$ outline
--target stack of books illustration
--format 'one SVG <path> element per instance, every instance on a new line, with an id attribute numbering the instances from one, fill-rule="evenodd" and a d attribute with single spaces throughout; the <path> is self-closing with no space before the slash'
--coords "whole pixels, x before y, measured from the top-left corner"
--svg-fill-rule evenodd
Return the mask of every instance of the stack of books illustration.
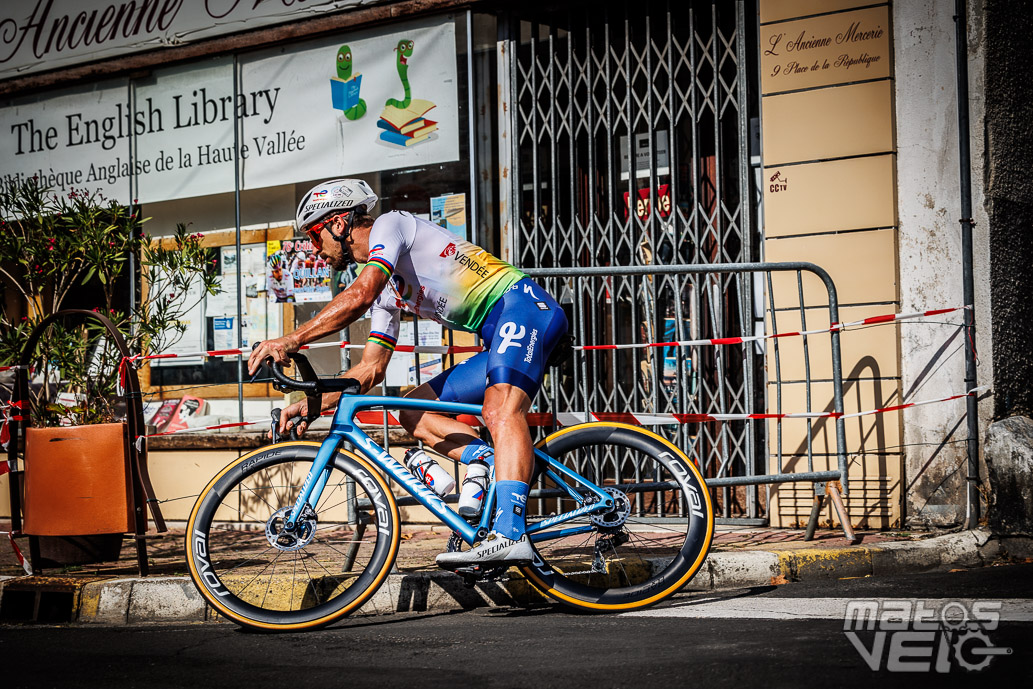
<path id="1" fill-rule="evenodd" d="M 408 108 L 401 108 L 394 106 L 386 105 L 376 125 L 383 130 L 380 135 L 381 140 L 401 146 L 406 147 L 425 141 L 437 128 L 437 122 L 425 118 L 426 113 L 436 106 L 428 100 L 412 99 Z"/>
<path id="2" fill-rule="evenodd" d="M 335 77 L 330 78 L 331 85 L 332 105 L 334 109 L 345 111 L 354 107 L 358 104 L 362 77 L 362 74 L 354 74 L 351 79 L 345 80 Z"/>

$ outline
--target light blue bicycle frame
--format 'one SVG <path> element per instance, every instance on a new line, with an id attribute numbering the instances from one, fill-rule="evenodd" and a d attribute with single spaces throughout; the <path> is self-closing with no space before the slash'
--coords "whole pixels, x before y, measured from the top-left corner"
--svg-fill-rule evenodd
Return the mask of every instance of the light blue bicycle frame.
<path id="1" fill-rule="evenodd" d="M 359 452 L 403 486 L 408 493 L 456 532 L 469 544 L 475 542 L 480 529 L 489 529 L 495 494 L 495 483 L 491 482 L 479 525 L 471 525 L 364 432 L 355 425 L 354 418 L 358 411 L 373 409 L 415 410 L 459 414 L 481 415 L 480 405 L 405 398 L 342 395 L 333 418 L 329 435 L 322 443 L 300 493 L 289 515 L 287 529 L 293 528 L 296 515 L 301 514 L 307 505 L 314 509 L 330 476 L 329 463 L 343 441 L 349 441 Z M 588 514 L 607 512 L 613 508 L 613 498 L 604 490 L 535 448 L 535 455 L 544 463 L 546 475 L 581 505 L 576 509 L 528 525 L 527 532 L 533 542 L 593 531 L 592 524 L 544 532 L 550 527 Z M 581 485 L 596 501 L 586 505 L 586 495 L 572 488 L 568 481 Z"/>

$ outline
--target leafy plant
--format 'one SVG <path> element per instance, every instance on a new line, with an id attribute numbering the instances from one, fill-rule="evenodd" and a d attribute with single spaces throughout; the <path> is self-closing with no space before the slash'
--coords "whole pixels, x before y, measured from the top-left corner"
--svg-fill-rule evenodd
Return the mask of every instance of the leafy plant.
<path id="1" fill-rule="evenodd" d="M 202 246 L 202 235 L 188 233 L 186 225 L 179 224 L 173 236 L 157 242 L 144 232 L 138 206 L 124 206 L 96 192 L 76 189 L 59 196 L 34 177 L 0 182 L 0 276 L 6 288 L 15 290 L 28 306 L 28 315 L 16 320 L 8 313 L 7 303 L 0 304 L 0 366 L 16 363 L 32 331 L 45 318 L 61 309 L 69 294 L 88 284 L 99 285 L 101 297 L 93 310 L 108 317 L 124 337 L 132 355 L 163 350 L 178 341 L 186 330 L 182 319 L 205 294 L 218 294 L 219 282 L 212 251 Z M 32 355 L 34 390 L 33 425 L 53 425 L 61 422 L 83 424 L 111 421 L 125 413 L 116 392 L 121 355 L 95 320 L 50 323 Z M 129 311 L 116 308 L 118 291 L 137 276 L 129 274 L 131 257 L 136 257 L 149 290 Z M 199 288 L 190 299 L 190 285 L 196 281 Z"/>

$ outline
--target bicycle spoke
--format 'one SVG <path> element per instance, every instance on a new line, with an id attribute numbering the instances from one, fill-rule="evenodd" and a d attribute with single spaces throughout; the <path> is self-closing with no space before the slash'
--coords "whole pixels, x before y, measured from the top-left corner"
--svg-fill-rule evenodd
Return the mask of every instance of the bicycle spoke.
<path id="1" fill-rule="evenodd" d="M 249 558 L 249 559 L 227 570 L 226 570 L 225 574 L 229 574 L 249 563 L 259 559 L 263 555 L 264 555 L 270 551 L 274 549 L 270 546 L 257 555 Z M 236 551 L 231 551 L 237 554 L 243 554 Z"/>
<path id="2" fill-rule="evenodd" d="M 308 576 L 310 582 L 315 581 L 305 561 L 305 560 L 309 558 L 303 557 L 301 559 L 302 565 L 305 571 Z M 313 594 L 316 600 L 316 604 L 319 605 L 323 602 L 320 598 L 319 591 L 319 587 L 312 586 Z M 315 564 L 320 564 L 317 560 Z M 325 570 L 325 566 L 323 569 Z"/>
<path id="3" fill-rule="evenodd" d="M 291 581 L 292 585 L 290 588 L 290 598 L 288 606 L 288 610 L 289 609 L 293 610 L 294 592 L 295 586 L 293 585 L 296 580 L 297 570 L 297 554 L 295 551 L 295 556 L 292 563 L 292 574 Z"/>
<path id="4" fill-rule="evenodd" d="M 246 591 L 257 578 L 263 575 L 263 574 L 269 567 L 274 565 L 279 556 L 279 551 L 277 556 L 271 561 L 261 570 L 254 575 L 239 591 L 238 595 Z"/>
<path id="5" fill-rule="evenodd" d="M 270 574 L 265 593 L 263 597 L 261 607 L 265 607 L 266 602 L 269 593 L 272 587 L 272 585 L 276 567 L 276 563 L 279 559 L 280 555 L 283 555 L 281 550 L 274 559 L 271 564 L 273 568 L 272 573 Z"/>
<path id="6" fill-rule="evenodd" d="M 241 482 L 240 487 L 248 490 L 255 495 L 255 497 L 262 501 L 269 507 L 272 512 L 275 512 L 277 509 L 257 492 L 249 486 Z"/>
<path id="7" fill-rule="evenodd" d="M 324 493 L 321 497 L 320 501 L 323 505 L 317 504 L 316 509 L 317 512 L 321 512 L 328 511 L 339 505 L 344 503 L 340 503 L 329 508 L 325 507 L 325 501 L 327 500 L 342 487 L 342 482 L 339 481 L 334 487 L 332 491 L 328 494 L 326 492 L 324 487 Z"/>

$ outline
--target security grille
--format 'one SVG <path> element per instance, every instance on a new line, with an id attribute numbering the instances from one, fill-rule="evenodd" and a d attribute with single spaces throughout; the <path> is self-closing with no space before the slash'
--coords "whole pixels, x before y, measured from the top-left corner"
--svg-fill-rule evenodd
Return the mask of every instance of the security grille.
<path id="1" fill-rule="evenodd" d="M 748 144 L 749 119 L 756 100 L 748 87 L 747 45 L 757 42 L 747 36 L 748 2 L 596 3 L 525 15 L 510 24 L 510 39 L 500 52 L 500 80 L 503 86 L 501 171 L 505 241 L 510 260 L 522 267 L 635 266 L 750 262 L 758 256 Z M 752 347 L 683 351 L 678 348 L 595 352 L 584 355 L 553 377 L 550 399 L 538 398 L 537 405 L 562 411 L 751 412 L 763 404 L 759 354 Z M 628 276 L 549 284 L 562 303 L 580 302 L 577 338 L 585 344 L 647 342 L 750 334 L 763 313 L 754 308 L 752 280 L 740 273 Z M 755 474 L 764 454 L 763 427 L 745 422 L 664 427 L 661 431 L 698 460 L 708 476 Z M 760 507 L 754 487 L 718 495 L 725 516 L 757 517 Z"/>

